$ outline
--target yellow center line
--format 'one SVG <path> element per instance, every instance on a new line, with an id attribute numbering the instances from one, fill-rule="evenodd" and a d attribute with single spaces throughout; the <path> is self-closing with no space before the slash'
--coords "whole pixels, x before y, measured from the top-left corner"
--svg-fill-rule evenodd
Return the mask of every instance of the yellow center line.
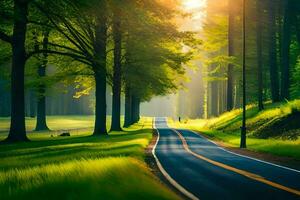
<path id="1" fill-rule="evenodd" d="M 185 139 L 181 134 L 181 133 L 174 129 L 171 129 L 178 135 L 181 140 L 183 144 L 184 149 L 189 153 L 200 159 L 219 167 L 229 170 L 244 176 L 256 181 L 261 182 L 276 188 L 295 194 L 299 196 L 300 196 L 300 191 L 295 189 L 290 188 L 274 182 L 268 180 L 263 177 L 256 174 L 252 173 L 242 170 L 232 167 L 227 165 L 210 159 L 191 151 Z"/>

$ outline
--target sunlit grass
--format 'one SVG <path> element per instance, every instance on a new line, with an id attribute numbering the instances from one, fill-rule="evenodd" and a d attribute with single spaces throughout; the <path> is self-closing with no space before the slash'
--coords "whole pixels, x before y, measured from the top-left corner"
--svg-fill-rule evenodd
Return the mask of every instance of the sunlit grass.
<path id="1" fill-rule="evenodd" d="M 94 116 L 77 116 L 68 115 L 64 116 L 47 116 L 47 123 L 50 129 L 53 130 L 69 129 L 84 128 L 89 128 L 93 126 L 94 120 Z M 10 122 L 10 118 L 8 118 L 0 117 L 0 131 L 2 131 L 9 130 Z M 34 130 L 36 123 L 36 118 L 31 118 L 27 117 L 26 120 L 26 128 L 29 132 L 30 131 Z M 108 122 L 110 119 L 110 117 L 108 117 Z"/>
<path id="2" fill-rule="evenodd" d="M 31 142 L 12 144 L 4 144 L 0 145 L 0 199 L 68 199 L 179 199 L 176 195 L 163 186 L 152 174 L 144 162 L 145 154 L 145 148 L 149 143 L 152 137 L 152 118 L 147 118 L 143 117 L 140 122 L 126 129 L 122 132 L 113 132 L 106 136 L 101 136 L 95 137 L 91 135 L 92 128 L 82 129 L 76 134 L 71 133 L 71 137 L 51 137 L 52 132 L 38 133 L 32 133 L 28 134 Z"/>
<path id="3" fill-rule="evenodd" d="M 247 145 L 248 149 L 255 151 L 269 153 L 281 156 L 291 157 L 296 159 L 300 159 L 300 138 L 293 140 L 283 140 L 279 138 L 259 139 L 252 136 L 252 133 L 276 119 L 284 117 L 294 112 L 300 111 L 300 100 L 296 100 L 290 102 L 273 104 L 269 103 L 265 105 L 265 110 L 259 112 L 257 108 L 253 105 L 247 107 L 247 126 L 248 132 Z M 180 128 L 190 129 L 202 132 L 210 138 L 215 140 L 222 141 L 225 145 L 233 147 L 239 147 L 240 143 L 240 129 L 242 116 L 242 111 L 240 109 L 225 113 L 219 117 L 206 120 L 202 119 L 191 120 L 189 119 L 184 120 L 180 123 L 171 119 L 168 121 L 170 126 Z"/>
<path id="4" fill-rule="evenodd" d="M 86 199 L 178 199 L 175 195 L 163 187 L 148 170 L 144 163 L 133 158 L 123 157 L 118 158 L 90 159 L 83 159 L 70 161 L 58 164 L 51 164 L 18 170 L 14 169 L 4 172 L 0 172 L 0 195 L 1 199 Z"/>
<path id="5" fill-rule="evenodd" d="M 27 136 L 32 140 L 44 140 L 53 139 L 53 140 L 57 139 L 57 136 L 64 132 L 69 132 L 73 136 L 81 136 L 85 135 L 86 136 L 91 134 L 93 130 L 94 124 L 94 116 L 77 116 L 68 115 L 64 116 L 47 116 L 47 124 L 50 130 L 51 131 L 34 131 L 36 123 L 36 118 L 26 118 L 26 124 Z M 10 118 L 0 117 L 0 141 L 3 140 L 7 137 L 10 125 Z M 111 123 L 111 118 L 109 115 L 107 118 L 107 129 L 109 130 Z M 123 124 L 124 117 L 122 115 L 121 120 L 121 124 Z"/>
<path id="6" fill-rule="evenodd" d="M 30 166 L 54 162 L 58 162 L 72 159 L 87 158 L 95 158 L 111 156 L 133 156 L 143 160 L 144 149 L 148 144 L 152 137 L 151 127 L 152 123 L 152 118 L 142 118 L 140 123 L 134 125 L 122 132 L 113 132 L 108 135 L 110 136 L 104 136 L 92 137 L 90 132 L 86 132 L 82 131 L 82 135 L 80 132 L 76 135 L 71 135 L 71 137 L 50 137 L 51 133 L 39 134 L 28 134 L 32 142 L 26 143 L 0 145 L 0 169 L 15 167 Z"/>

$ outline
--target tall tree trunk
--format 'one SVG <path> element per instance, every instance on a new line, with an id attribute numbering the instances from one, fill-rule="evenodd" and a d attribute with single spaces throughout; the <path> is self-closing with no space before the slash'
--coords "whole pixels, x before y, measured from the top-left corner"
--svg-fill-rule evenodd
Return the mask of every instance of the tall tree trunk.
<path id="1" fill-rule="evenodd" d="M 36 116 L 36 109 L 35 96 L 35 92 L 31 89 L 29 92 L 30 109 L 30 117 L 33 118 Z"/>
<path id="2" fill-rule="evenodd" d="M 138 97 L 136 105 L 137 109 L 137 121 L 135 122 L 139 122 L 140 120 L 140 103 L 141 103 L 139 98 Z"/>
<path id="3" fill-rule="evenodd" d="M 228 32 L 228 56 L 234 56 L 234 23 L 235 25 L 234 18 L 234 13 L 232 9 L 231 10 L 233 4 L 233 0 L 229 0 L 229 5 L 228 3 L 229 9 L 228 8 L 229 13 L 229 17 Z M 234 68 L 233 64 L 229 64 L 228 66 L 227 73 L 227 111 L 229 111 L 233 109 L 233 75 L 234 77 L 233 68 Z"/>
<path id="4" fill-rule="evenodd" d="M 14 23 L 12 41 L 12 57 L 11 80 L 11 122 L 10 129 L 7 141 L 27 141 L 28 139 L 26 135 L 25 122 L 25 108 L 24 79 L 25 64 L 26 60 L 25 43 L 27 24 L 28 6 L 28 2 L 24 0 L 14 0 Z"/>
<path id="5" fill-rule="evenodd" d="M 122 43 L 121 22 L 121 21 L 118 10 L 114 12 L 113 21 L 113 29 L 114 49 L 114 57 L 113 78 L 113 91 L 112 112 L 112 118 L 111 131 L 121 131 L 120 117 L 121 115 L 121 63 Z"/>
<path id="6" fill-rule="evenodd" d="M 258 0 L 257 3 L 257 9 L 256 7 L 257 13 L 257 23 L 256 32 L 257 56 L 257 65 L 258 91 L 258 108 L 260 111 L 263 110 L 263 82 L 262 77 L 263 69 L 262 64 L 263 66 L 262 55 L 262 17 L 261 15 L 262 11 L 261 4 Z"/>
<path id="7" fill-rule="evenodd" d="M 211 100 L 211 107 L 212 113 L 211 113 L 214 117 L 218 116 L 218 82 L 216 81 L 212 81 L 211 84 L 211 95 L 212 93 Z"/>
<path id="8" fill-rule="evenodd" d="M 300 24 L 299 20 L 300 22 L 300 17 L 297 16 L 296 21 L 296 29 L 297 37 L 298 45 L 300 45 Z"/>
<path id="9" fill-rule="evenodd" d="M 285 4 L 284 19 L 283 27 L 282 42 L 282 50 L 281 77 L 281 98 L 284 99 L 289 99 L 290 95 L 289 91 L 290 87 L 290 54 L 291 34 L 291 7 L 290 0 L 286 0 Z"/>
<path id="10" fill-rule="evenodd" d="M 106 123 L 106 98 L 106 74 L 103 72 L 99 73 L 98 72 L 95 76 L 96 87 L 95 94 L 96 101 L 95 118 L 94 135 L 96 135 L 107 134 Z"/>
<path id="11" fill-rule="evenodd" d="M 132 123 L 137 123 L 140 119 L 140 102 L 139 98 L 138 98 L 134 96 L 133 99 L 133 107 L 132 116 L 133 114 L 132 121 L 133 119 Z"/>
<path id="12" fill-rule="evenodd" d="M 269 4 L 269 31 L 269 38 L 268 36 L 269 42 L 269 62 L 270 72 L 271 92 L 273 102 L 277 102 L 280 100 L 279 91 L 279 78 L 277 62 L 277 49 L 276 30 L 276 22 L 274 1 L 273 0 L 269 0 L 268 4 Z"/>
<path id="13" fill-rule="evenodd" d="M 106 119 L 107 108 L 106 99 L 106 78 L 107 74 L 106 63 L 106 57 L 107 35 L 107 13 L 103 13 L 97 18 L 96 35 L 96 40 L 94 50 L 95 48 L 95 54 L 96 62 L 93 67 L 95 78 L 96 87 L 95 92 L 96 103 L 95 110 L 95 122 L 94 131 L 93 135 L 107 134 Z M 103 7 L 106 8 L 106 4 L 104 3 Z"/>
<path id="14" fill-rule="evenodd" d="M 50 130 L 49 129 L 46 121 L 46 93 L 46 87 L 45 83 L 41 82 L 38 87 L 38 91 L 37 108 L 37 121 L 35 130 L 38 131 Z M 46 69 L 48 62 L 48 57 L 47 53 L 44 53 L 42 57 L 42 63 L 38 68 L 38 74 L 40 79 L 42 79 L 46 77 Z M 49 33 L 47 30 L 44 34 L 43 45 L 43 50 L 47 50 L 48 48 L 48 41 Z"/>
<path id="15" fill-rule="evenodd" d="M 135 112 L 135 107 L 136 109 L 135 103 L 136 99 L 134 95 L 132 95 L 131 98 L 131 124 L 132 124 L 136 123 L 134 122 L 135 120 L 135 115 L 136 117 Z"/>
<path id="16" fill-rule="evenodd" d="M 131 124 L 133 124 L 137 122 L 138 122 L 138 107 L 137 109 L 138 105 L 137 107 L 138 103 L 138 99 L 137 97 L 133 95 L 132 97 L 132 101 L 131 104 L 132 102 L 131 110 L 132 108 L 131 114 L 132 112 L 132 120 Z"/>
<path id="17" fill-rule="evenodd" d="M 130 89 L 127 85 L 125 92 L 125 112 L 124 123 L 124 127 L 130 127 L 128 126 L 132 125 L 132 111 L 131 107 L 132 105 L 132 101 Z"/>

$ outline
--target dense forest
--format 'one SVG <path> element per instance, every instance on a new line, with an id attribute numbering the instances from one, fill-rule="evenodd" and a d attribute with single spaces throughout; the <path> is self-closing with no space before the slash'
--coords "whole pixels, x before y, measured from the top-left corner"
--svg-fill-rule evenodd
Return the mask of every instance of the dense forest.
<path id="1" fill-rule="evenodd" d="M 179 1 L 137 2 L 93 1 L 87 2 L 78 0 L 62 1 L 57 0 L 52 2 L 32 1 L 1 1 L 0 60 L 1 67 L 0 79 L 1 103 L 0 116 L 11 116 L 11 134 L 18 132 L 19 136 L 24 139 L 24 117 L 37 117 L 37 130 L 47 129 L 46 115 L 71 115 L 81 114 L 85 115 L 96 114 L 95 133 L 106 133 L 106 115 L 112 115 L 111 130 L 121 130 L 120 115 L 125 114 L 125 127 L 139 120 L 140 103 L 149 101 L 156 96 L 164 96 L 180 90 L 173 98 L 172 103 L 155 101 L 145 109 L 147 114 L 157 106 L 161 107 L 158 112 L 169 106 L 170 113 L 175 112 L 177 117 L 182 116 L 194 118 L 209 118 L 242 106 L 242 65 L 243 19 L 242 0 L 236 1 L 208 0 L 202 9 L 203 19 L 198 22 L 194 20 L 192 25 L 201 24 L 199 29 L 182 27 L 186 21 L 178 20 L 179 16 L 189 18 L 189 14 L 182 11 Z M 300 94 L 299 74 L 300 30 L 300 4 L 295 0 L 262 0 L 258 1 L 246 1 L 246 26 L 246 96 L 247 104 L 257 104 L 260 110 L 264 109 L 264 103 L 286 101 L 298 98 Z M 181 51 L 183 47 L 189 51 Z M 104 9 L 105 13 L 97 12 Z M 199 72 L 193 74 L 194 69 Z"/>
<path id="2" fill-rule="evenodd" d="M 246 95 L 248 104 L 257 104 L 260 110 L 264 109 L 264 102 L 273 101 L 271 102 L 287 101 L 298 98 L 300 94 L 299 82 L 300 42 L 300 3 L 296 0 L 258 0 L 254 1 L 245 1 L 246 6 Z M 206 117 L 217 116 L 223 112 L 232 110 L 234 108 L 240 108 L 242 103 L 242 50 L 243 12 L 242 5 L 243 1 L 230 0 L 226 1 L 218 0 L 209 0 L 207 3 L 207 19 L 204 26 L 203 33 L 204 43 L 202 47 L 205 60 L 204 72 L 206 77 L 204 115 Z"/>

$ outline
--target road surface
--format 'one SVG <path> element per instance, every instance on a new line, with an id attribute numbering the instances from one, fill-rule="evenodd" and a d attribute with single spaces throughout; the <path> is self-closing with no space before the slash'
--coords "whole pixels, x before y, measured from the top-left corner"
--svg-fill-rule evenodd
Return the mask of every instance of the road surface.
<path id="1" fill-rule="evenodd" d="M 199 135 L 189 130 L 175 130 L 168 127 L 165 118 L 155 118 L 155 126 L 158 130 L 159 136 L 156 145 L 153 150 L 153 153 L 160 170 L 173 186 L 190 198 L 203 200 L 208 199 L 219 199 L 223 200 L 228 199 L 232 200 L 237 199 L 254 199 L 273 200 L 278 199 L 283 200 L 296 199 L 300 200 L 300 171 L 287 168 L 242 156 L 228 151 L 218 146 L 214 143 Z"/>

